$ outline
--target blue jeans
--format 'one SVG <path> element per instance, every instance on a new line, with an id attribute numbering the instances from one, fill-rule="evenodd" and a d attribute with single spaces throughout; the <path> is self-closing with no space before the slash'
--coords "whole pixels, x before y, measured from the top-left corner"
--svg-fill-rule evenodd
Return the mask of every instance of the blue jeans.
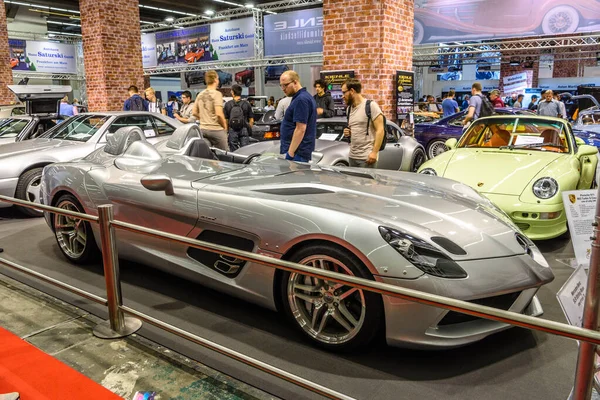
<path id="1" fill-rule="evenodd" d="M 307 158 L 302 157 L 297 154 L 296 154 L 292 159 L 286 151 L 285 155 L 285 159 L 287 160 L 301 162 L 309 162 L 310 160 L 310 158 L 307 159 Z"/>

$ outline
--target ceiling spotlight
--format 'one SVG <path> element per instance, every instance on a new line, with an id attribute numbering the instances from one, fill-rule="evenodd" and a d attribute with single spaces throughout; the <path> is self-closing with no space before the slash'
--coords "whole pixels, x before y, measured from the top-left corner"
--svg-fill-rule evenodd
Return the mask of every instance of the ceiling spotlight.
<path id="1" fill-rule="evenodd" d="M 247 8 L 251 8 L 250 9 L 254 7 L 254 4 L 250 3 L 246 3 L 244 6 Z"/>
<path id="2" fill-rule="evenodd" d="M 207 10 L 203 12 L 205 13 L 203 14 L 209 15 L 207 16 L 211 16 L 215 14 L 216 13 L 212 10 Z"/>
<path id="3" fill-rule="evenodd" d="M 174 17 L 168 16 L 170 17 L 166 17 L 165 20 L 167 22 L 172 22 L 174 21 Z"/>

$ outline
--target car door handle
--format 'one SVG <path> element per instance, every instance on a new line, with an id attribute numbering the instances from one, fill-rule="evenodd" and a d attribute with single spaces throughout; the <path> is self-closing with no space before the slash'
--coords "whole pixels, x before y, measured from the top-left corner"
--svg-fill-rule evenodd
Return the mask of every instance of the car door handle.
<path id="1" fill-rule="evenodd" d="M 400 145 L 401 144 L 397 143 L 393 145 L 396 147 L 400 147 Z"/>

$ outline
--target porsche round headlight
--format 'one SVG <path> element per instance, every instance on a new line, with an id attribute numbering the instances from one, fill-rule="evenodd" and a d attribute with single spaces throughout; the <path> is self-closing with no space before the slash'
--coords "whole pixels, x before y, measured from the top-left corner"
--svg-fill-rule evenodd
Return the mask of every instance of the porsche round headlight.
<path id="1" fill-rule="evenodd" d="M 559 185 L 555 179 L 549 177 L 541 178 L 534 183 L 532 189 L 535 196 L 541 199 L 549 199 L 556 195 L 559 189 Z"/>
<path id="2" fill-rule="evenodd" d="M 437 175 L 436 171 L 432 168 L 426 168 L 419 172 L 419 173 L 428 175 L 437 176 Z"/>

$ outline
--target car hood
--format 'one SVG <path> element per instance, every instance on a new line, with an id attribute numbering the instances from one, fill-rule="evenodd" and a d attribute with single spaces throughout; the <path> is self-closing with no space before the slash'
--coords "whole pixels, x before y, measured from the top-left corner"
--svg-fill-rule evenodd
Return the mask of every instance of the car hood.
<path id="1" fill-rule="evenodd" d="M 539 151 L 484 149 L 456 149 L 448 161 L 442 176 L 447 178 L 459 180 L 482 193 L 510 195 L 519 196 L 530 181 L 552 162 L 568 156 L 569 155 L 559 153 Z"/>
<path id="2" fill-rule="evenodd" d="M 515 238 L 515 228 L 509 218 L 489 201 L 467 186 L 451 180 L 431 176 L 382 170 L 367 171 L 353 168 L 318 167 L 313 165 L 296 163 L 264 157 L 248 167 L 226 171 L 200 179 L 193 184 L 199 188 L 210 184 L 202 190 L 221 190 L 250 199 L 260 199 L 280 201 L 286 204 L 295 203 L 299 208 L 314 207 L 329 209 L 334 213 L 356 216 L 377 224 L 403 230 L 419 237 L 425 238 L 440 236 L 448 238 L 467 251 L 467 256 L 450 256 L 456 259 L 477 259 L 525 254 Z M 310 209 L 303 209 L 306 213 L 310 214 Z"/>
<path id="3" fill-rule="evenodd" d="M 7 143 L 0 146 L 0 158 L 4 158 L 17 155 L 45 151 L 55 148 L 71 146 L 80 144 L 82 142 L 53 139 L 48 139 L 38 138 L 40 139 L 24 140 L 26 141 Z"/>

